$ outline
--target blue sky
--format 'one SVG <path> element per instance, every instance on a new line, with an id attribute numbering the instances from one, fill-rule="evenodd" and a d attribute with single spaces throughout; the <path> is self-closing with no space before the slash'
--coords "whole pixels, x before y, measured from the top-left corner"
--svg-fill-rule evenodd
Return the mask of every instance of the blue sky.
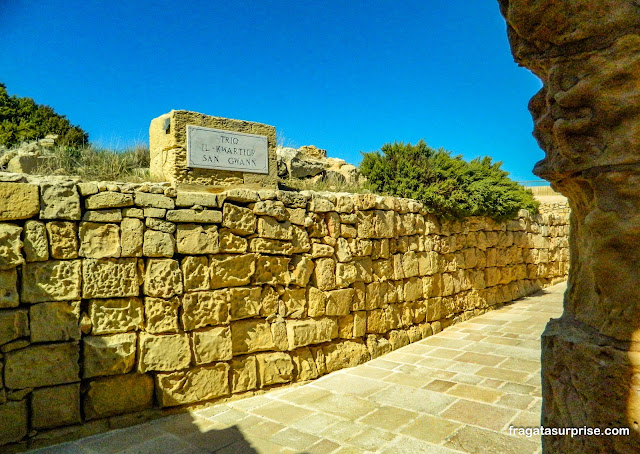
<path id="1" fill-rule="evenodd" d="M 544 155 L 531 135 L 532 125 L 526 102 L 542 85 L 531 73 L 513 63 L 497 1 L 442 0 L 416 1 L 187 1 L 104 1 L 0 0 L 0 81 L 5 83 L 10 94 L 32 97 L 38 103 L 49 105 L 88 132 L 93 143 L 120 148 L 139 142 L 147 142 L 150 119 L 177 108 L 274 125 L 287 146 L 315 145 L 328 150 L 328 154 L 358 164 L 362 152 L 375 151 L 386 142 L 401 141 L 414 143 L 423 137 L 434 148 L 442 147 L 468 159 L 485 155 L 504 162 L 504 167 L 518 181 L 535 179 L 530 169 Z"/>

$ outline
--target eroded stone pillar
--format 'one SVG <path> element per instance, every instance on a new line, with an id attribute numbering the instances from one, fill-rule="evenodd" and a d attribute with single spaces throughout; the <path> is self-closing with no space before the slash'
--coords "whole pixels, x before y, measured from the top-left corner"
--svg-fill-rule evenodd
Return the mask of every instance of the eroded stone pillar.
<path id="1" fill-rule="evenodd" d="M 508 24 L 508 34 L 515 60 L 533 71 L 545 84 L 529 105 L 535 124 L 534 134 L 547 156 L 535 166 L 534 173 L 550 181 L 553 187 L 568 197 L 572 208 L 571 245 L 571 269 L 562 317 L 549 323 L 543 337 L 543 425 L 549 427 L 631 428 L 629 436 L 543 436 L 544 451 L 548 453 L 573 453 L 577 452 L 622 453 L 640 452 L 640 2 L 629 0 L 498 0 Z"/>

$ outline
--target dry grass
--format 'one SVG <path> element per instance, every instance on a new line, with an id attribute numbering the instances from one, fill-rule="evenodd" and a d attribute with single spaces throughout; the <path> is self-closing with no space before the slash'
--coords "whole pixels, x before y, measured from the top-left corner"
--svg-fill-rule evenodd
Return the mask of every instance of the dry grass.
<path id="1" fill-rule="evenodd" d="M 106 181 L 139 182 L 149 181 L 149 148 L 145 145 L 137 145 L 137 146 L 121 151 L 90 147 L 78 149 L 72 149 L 64 147 L 58 147 L 47 153 L 47 157 L 37 169 L 36 173 L 46 175 L 64 175 L 77 176 L 86 181 Z"/>

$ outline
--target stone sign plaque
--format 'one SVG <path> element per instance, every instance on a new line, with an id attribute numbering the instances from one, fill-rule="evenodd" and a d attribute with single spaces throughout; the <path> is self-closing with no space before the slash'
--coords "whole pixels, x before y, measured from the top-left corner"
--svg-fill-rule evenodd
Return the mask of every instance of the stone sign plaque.
<path id="1" fill-rule="evenodd" d="M 223 130 L 191 125 L 187 125 L 187 167 L 236 171 L 250 173 L 269 174 L 268 140 L 266 136 Z"/>

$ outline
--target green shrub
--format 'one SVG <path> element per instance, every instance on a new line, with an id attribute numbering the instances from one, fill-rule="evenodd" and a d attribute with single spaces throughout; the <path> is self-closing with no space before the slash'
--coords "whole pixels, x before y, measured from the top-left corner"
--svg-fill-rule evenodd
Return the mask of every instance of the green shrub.
<path id="1" fill-rule="evenodd" d="M 515 217 L 519 209 L 526 209 L 537 213 L 538 205 L 531 192 L 509 178 L 507 172 L 501 169 L 502 162 L 492 162 L 490 157 L 476 158 L 469 162 L 463 160 L 461 156 L 451 156 L 450 151 L 430 149 L 422 139 L 415 145 L 395 142 L 383 145 L 380 152 L 364 153 L 360 169 L 375 191 L 395 196 L 411 198 L 423 202 L 429 211 L 444 217 L 457 219 L 477 215 L 488 216 L 497 220 L 506 219 Z"/>
<path id="2" fill-rule="evenodd" d="M 59 135 L 57 143 L 64 146 L 76 147 L 88 144 L 88 134 L 79 127 L 72 125 L 65 116 L 55 113 L 51 107 L 35 103 L 33 99 L 25 97 L 9 96 L 4 84 L 0 82 L 0 144 L 10 148 L 16 146 L 25 141 L 31 141 L 43 138 L 50 133 Z"/>

